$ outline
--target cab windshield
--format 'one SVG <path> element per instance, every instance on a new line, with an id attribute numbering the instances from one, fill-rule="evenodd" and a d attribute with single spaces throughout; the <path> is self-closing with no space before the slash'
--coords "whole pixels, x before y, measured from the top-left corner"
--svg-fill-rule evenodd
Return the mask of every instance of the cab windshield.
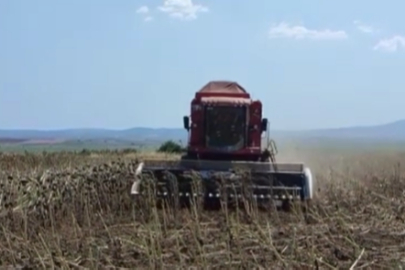
<path id="1" fill-rule="evenodd" d="M 206 144 L 208 148 L 213 148 L 222 150 L 233 151 L 237 150 L 243 147 L 245 142 L 246 111 L 246 107 L 236 106 L 207 106 L 205 109 L 206 131 Z"/>

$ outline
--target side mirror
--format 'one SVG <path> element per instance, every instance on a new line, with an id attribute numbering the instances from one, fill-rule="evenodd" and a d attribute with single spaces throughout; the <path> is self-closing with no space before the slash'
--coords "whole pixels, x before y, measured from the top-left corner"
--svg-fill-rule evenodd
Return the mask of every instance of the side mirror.
<path id="1" fill-rule="evenodd" d="M 261 131 L 263 132 L 267 131 L 268 122 L 267 118 L 263 118 L 261 124 Z"/>
<path id="2" fill-rule="evenodd" d="M 183 124 L 185 130 L 186 128 L 187 132 L 190 128 L 189 122 L 189 118 L 188 116 L 184 116 L 183 119 Z"/>

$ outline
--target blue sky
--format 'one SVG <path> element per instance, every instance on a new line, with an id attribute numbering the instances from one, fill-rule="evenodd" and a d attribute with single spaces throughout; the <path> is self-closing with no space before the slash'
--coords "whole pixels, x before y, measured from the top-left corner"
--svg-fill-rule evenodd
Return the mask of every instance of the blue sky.
<path id="1" fill-rule="evenodd" d="M 189 113 L 189 103 L 197 90 L 210 80 L 223 79 L 239 81 L 255 98 L 262 100 L 265 114 L 275 129 L 303 129 L 378 124 L 405 118 L 405 19 L 403 15 L 405 1 L 347 1 L 296 0 L 292 1 L 238 0 L 153 0 L 147 1 L 75 0 L 67 1 L 45 0 L 0 0 L 0 128 L 22 128 L 51 129 L 81 127 L 127 128 L 136 126 L 159 127 L 182 127 L 182 116 Z"/>

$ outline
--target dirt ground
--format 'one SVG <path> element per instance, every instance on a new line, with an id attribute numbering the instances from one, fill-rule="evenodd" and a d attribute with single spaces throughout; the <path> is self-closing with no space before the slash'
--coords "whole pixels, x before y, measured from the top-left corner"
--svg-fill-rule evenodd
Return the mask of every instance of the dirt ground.
<path id="1" fill-rule="evenodd" d="M 57 268 L 68 269 L 129 268 L 133 269 L 208 268 L 234 269 L 259 267 L 269 269 L 401 269 L 405 264 L 405 196 L 404 167 L 405 153 L 398 152 L 338 153 L 295 150 L 279 154 L 279 161 L 305 161 L 313 171 L 316 181 L 316 194 L 307 214 L 297 210 L 289 213 L 273 211 L 259 211 L 249 205 L 244 209 L 236 211 L 225 208 L 214 212 L 201 211 L 197 205 L 188 210 L 157 209 L 151 200 L 138 205 L 128 196 L 135 167 L 144 156 L 117 153 L 18 155 L 4 154 L 0 155 L 0 225 L 0 268 L 13 267 L 28 269 L 48 269 Z M 176 158 L 171 156 L 154 156 L 158 158 Z"/>

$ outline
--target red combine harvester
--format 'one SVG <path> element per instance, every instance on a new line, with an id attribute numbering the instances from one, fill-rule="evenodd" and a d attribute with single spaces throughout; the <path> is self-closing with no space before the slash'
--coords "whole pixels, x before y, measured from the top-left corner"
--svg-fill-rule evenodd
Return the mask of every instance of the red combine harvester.
<path id="1" fill-rule="evenodd" d="M 268 120 L 262 117 L 262 103 L 257 100 L 252 100 L 249 93 L 236 82 L 224 81 L 211 81 L 196 93 L 191 103 L 191 124 L 188 116 L 183 117 L 184 127 L 189 134 L 187 152 L 177 161 L 161 160 L 146 160 L 140 163 L 136 171 L 136 179 L 132 187 L 131 194 L 140 196 L 144 179 L 152 179 L 155 184 L 155 196 L 160 197 L 186 199 L 193 197 L 202 196 L 207 204 L 222 198 L 229 200 L 246 199 L 255 199 L 259 202 L 272 202 L 277 206 L 296 200 L 303 201 L 312 199 L 313 193 L 312 173 L 303 163 L 276 163 L 275 156 L 276 150 L 274 141 L 269 138 Z M 198 192 L 193 186 L 197 178 L 200 186 Z M 265 141 L 261 135 L 265 132 Z"/>

